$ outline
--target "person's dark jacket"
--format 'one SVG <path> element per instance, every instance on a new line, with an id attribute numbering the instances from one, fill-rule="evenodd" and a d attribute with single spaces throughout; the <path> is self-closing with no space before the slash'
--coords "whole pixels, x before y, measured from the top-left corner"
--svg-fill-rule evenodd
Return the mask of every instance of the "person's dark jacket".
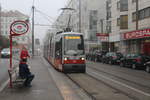
<path id="1" fill-rule="evenodd" d="M 30 75 L 31 75 L 30 69 L 29 69 L 27 64 L 26 63 L 24 64 L 20 64 L 19 67 L 19 76 L 22 78 L 26 78 Z"/>

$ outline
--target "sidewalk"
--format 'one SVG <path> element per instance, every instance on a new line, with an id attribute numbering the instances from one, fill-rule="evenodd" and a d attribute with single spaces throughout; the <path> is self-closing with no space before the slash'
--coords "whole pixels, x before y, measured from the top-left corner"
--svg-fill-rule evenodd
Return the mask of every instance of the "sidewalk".
<path id="1" fill-rule="evenodd" d="M 31 60 L 29 63 L 31 67 L 31 71 L 35 74 L 35 77 L 32 83 L 32 87 L 28 88 L 24 87 L 20 87 L 14 86 L 13 89 L 12 89 L 8 87 L 5 88 L 0 94 L 0 98 L 3 100 L 63 100 L 63 99 L 60 92 L 59 91 L 56 86 L 48 70 L 48 66 L 46 66 L 43 62 L 43 58 L 41 57 L 34 57 L 36 58 L 32 59 Z"/>

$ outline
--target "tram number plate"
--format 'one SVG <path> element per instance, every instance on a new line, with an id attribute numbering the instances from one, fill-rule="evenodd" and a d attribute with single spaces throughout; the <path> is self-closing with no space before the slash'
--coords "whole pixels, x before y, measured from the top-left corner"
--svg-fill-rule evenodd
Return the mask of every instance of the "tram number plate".
<path id="1" fill-rule="evenodd" d="M 73 63 L 76 63 L 78 61 L 74 60 L 73 59 Z"/>
<path id="2" fill-rule="evenodd" d="M 72 59 L 76 60 L 80 58 L 75 57 L 71 57 L 68 59 L 70 59 L 74 60 Z"/>

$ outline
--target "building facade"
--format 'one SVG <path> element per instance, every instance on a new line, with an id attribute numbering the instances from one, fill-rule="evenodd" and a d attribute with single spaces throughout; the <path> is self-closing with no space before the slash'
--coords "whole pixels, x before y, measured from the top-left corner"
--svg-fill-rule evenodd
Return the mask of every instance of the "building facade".
<path id="1" fill-rule="evenodd" d="M 119 51 L 123 53 L 142 53 L 149 54 L 150 48 L 150 42 L 149 37 L 150 31 L 150 1 L 148 0 L 107 0 L 107 12 L 111 11 L 110 12 L 110 17 L 108 12 L 107 14 L 107 24 L 109 28 L 110 26 L 109 37 L 111 51 Z"/>
<path id="2" fill-rule="evenodd" d="M 1 17 L 0 23 L 1 21 L 1 30 L 0 28 L 1 32 L 1 35 L 6 37 L 9 38 L 10 32 L 10 27 L 11 23 L 15 22 L 13 21 L 21 20 L 25 21 L 29 19 L 30 18 L 26 15 L 18 11 L 3 11 L 2 10 L 1 15 L 0 19 Z M 31 33 L 30 27 L 28 32 L 28 33 L 22 36 L 16 37 L 13 38 L 13 41 L 15 41 L 19 44 L 24 44 L 28 46 L 31 44 Z M 28 23 L 29 27 L 31 26 L 29 21 Z"/>

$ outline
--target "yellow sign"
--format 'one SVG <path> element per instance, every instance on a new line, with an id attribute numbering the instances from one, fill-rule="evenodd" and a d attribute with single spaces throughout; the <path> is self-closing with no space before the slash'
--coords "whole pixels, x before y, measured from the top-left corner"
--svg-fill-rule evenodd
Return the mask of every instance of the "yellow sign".
<path id="1" fill-rule="evenodd" d="M 65 36 L 65 39 L 80 39 L 80 36 Z"/>

